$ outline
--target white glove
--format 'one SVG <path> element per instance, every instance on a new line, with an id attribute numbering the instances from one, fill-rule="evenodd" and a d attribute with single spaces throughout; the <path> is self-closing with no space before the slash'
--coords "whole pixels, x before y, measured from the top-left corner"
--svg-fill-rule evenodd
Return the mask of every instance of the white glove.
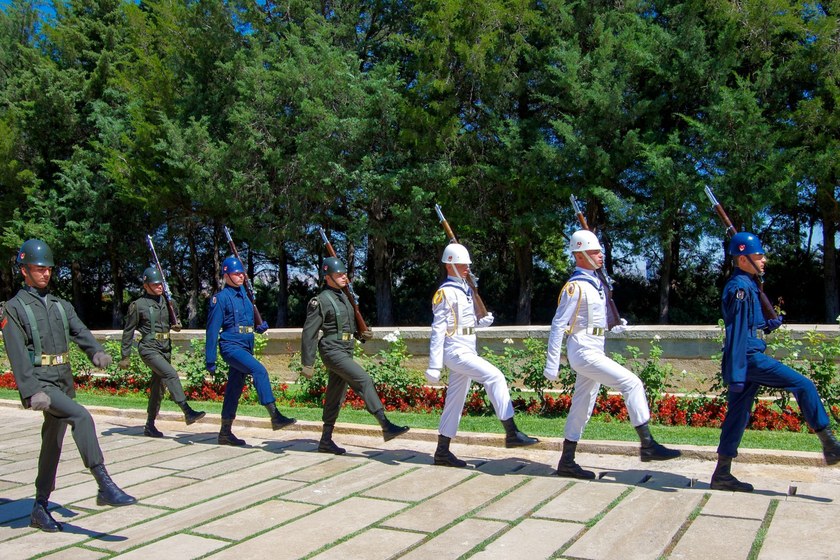
<path id="1" fill-rule="evenodd" d="M 488 312 L 485 316 L 478 320 L 477 326 L 482 328 L 491 326 L 493 324 L 494 320 L 492 313 Z"/>
<path id="2" fill-rule="evenodd" d="M 429 383 L 436 383 L 440 381 L 441 371 L 440 369 L 429 368 L 424 373 L 425 377 Z"/>
<path id="3" fill-rule="evenodd" d="M 609 331 L 614 334 L 621 334 L 625 332 L 627 328 L 628 323 L 626 319 L 621 318 L 620 323 L 614 326 Z"/>
<path id="4" fill-rule="evenodd" d="M 551 369 L 547 368 L 543 371 L 544 378 L 545 376 L 548 380 L 553 381 L 557 380 L 559 372 L 559 370 L 555 370 L 553 372 Z"/>
<path id="5" fill-rule="evenodd" d="M 313 376 L 314 374 L 314 366 L 303 366 L 301 371 L 301 375 L 306 378 L 310 380 Z"/>

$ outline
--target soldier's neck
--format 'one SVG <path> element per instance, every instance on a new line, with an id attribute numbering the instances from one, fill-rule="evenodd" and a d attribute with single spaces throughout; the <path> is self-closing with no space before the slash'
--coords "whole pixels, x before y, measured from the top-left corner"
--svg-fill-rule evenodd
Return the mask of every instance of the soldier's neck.
<path id="1" fill-rule="evenodd" d="M 24 289 L 33 294 L 43 299 L 48 295 L 50 289 L 46 288 L 40 289 L 30 285 L 24 285 Z"/>

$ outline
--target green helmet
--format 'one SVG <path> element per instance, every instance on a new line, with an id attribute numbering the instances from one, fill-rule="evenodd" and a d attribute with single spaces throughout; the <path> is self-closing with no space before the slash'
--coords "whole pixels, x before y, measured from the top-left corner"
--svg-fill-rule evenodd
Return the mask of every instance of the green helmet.
<path id="1" fill-rule="evenodd" d="M 159 270 L 155 267 L 148 267 L 143 274 L 143 283 L 154 284 L 163 282 L 162 276 Z"/>
<path id="2" fill-rule="evenodd" d="M 55 266 L 52 252 L 48 245 L 43 241 L 38 239 L 31 239 L 24 242 L 18 252 L 16 262 L 20 265 L 31 265 L 51 267 Z"/>
<path id="3" fill-rule="evenodd" d="M 324 259 L 322 267 L 322 271 L 324 275 L 327 275 L 335 273 L 346 273 L 347 271 L 346 267 L 343 262 L 339 259 L 335 257 L 329 257 Z"/>

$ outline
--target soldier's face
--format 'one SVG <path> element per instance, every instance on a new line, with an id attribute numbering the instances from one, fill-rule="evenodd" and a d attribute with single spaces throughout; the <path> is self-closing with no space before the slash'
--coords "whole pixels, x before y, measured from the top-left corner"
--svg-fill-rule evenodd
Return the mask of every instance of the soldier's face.
<path id="1" fill-rule="evenodd" d="M 760 275 L 764 275 L 767 259 L 765 254 L 753 254 L 751 255 L 746 255 L 740 256 L 737 260 L 739 268 L 743 271 L 751 274 L 755 274 L 757 269 Z M 754 266 L 749 262 L 751 261 L 756 265 Z"/>
<path id="2" fill-rule="evenodd" d="M 350 282 L 346 273 L 333 273 L 326 276 L 326 281 L 329 286 L 333 288 L 340 289 L 346 286 Z"/>
<path id="3" fill-rule="evenodd" d="M 230 273 L 225 275 L 225 282 L 229 285 L 233 287 L 238 287 L 242 286 L 244 282 L 245 276 L 243 272 L 237 272 L 235 273 Z"/>
<path id="4" fill-rule="evenodd" d="M 470 268 L 469 264 L 458 263 L 456 264 L 450 264 L 446 266 L 452 267 L 452 271 L 448 274 L 461 278 L 465 278 L 469 274 Z M 454 272 L 455 274 L 451 273 Z"/>
<path id="5" fill-rule="evenodd" d="M 576 264 L 579 267 L 590 270 L 595 270 L 601 268 L 603 265 L 603 253 L 598 249 L 594 249 L 592 250 L 588 250 L 584 252 L 576 252 L 574 253 Z"/>
<path id="6" fill-rule="evenodd" d="M 144 287 L 146 291 L 149 295 L 160 296 L 163 292 L 163 287 L 162 283 L 144 283 Z"/>
<path id="7" fill-rule="evenodd" d="M 45 289 L 50 282 L 52 267 L 33 265 L 26 265 L 21 268 L 25 283 L 29 286 L 39 289 Z"/>

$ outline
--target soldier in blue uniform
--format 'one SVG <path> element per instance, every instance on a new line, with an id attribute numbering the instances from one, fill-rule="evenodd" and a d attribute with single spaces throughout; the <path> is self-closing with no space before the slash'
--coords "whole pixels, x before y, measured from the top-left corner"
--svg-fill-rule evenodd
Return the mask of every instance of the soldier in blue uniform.
<path id="1" fill-rule="evenodd" d="M 272 428 L 277 430 L 295 423 L 295 419 L 284 416 L 277 408 L 266 368 L 254 356 L 254 332 L 263 333 L 268 329 L 267 323 L 254 327 L 253 307 L 244 288 L 245 272 L 241 261 L 235 257 L 229 257 L 223 261 L 222 271 L 225 284 L 224 288 L 213 296 L 209 307 L 206 335 L 205 358 L 207 372 L 214 373 L 216 369 L 217 347 L 226 363 L 230 366 L 221 415 L 221 428 L 218 438 L 218 444 L 238 446 L 245 445 L 245 441 L 235 436 L 230 430 L 235 417 L 246 376 L 251 374 L 260 403 L 265 406 L 270 415 Z"/>
<path id="2" fill-rule="evenodd" d="M 36 493 L 29 526 L 48 532 L 62 531 L 62 525 L 54 520 L 48 510 L 49 495 L 53 491 L 67 425 L 72 426 L 72 435 L 85 466 L 89 468 L 98 484 L 97 505 L 125 506 L 135 503 L 136 499 L 118 488 L 106 470 L 93 419 L 88 411 L 74 400 L 75 388 L 69 358 L 70 342 L 76 343 L 96 367 L 104 369 L 112 363 L 112 359 L 81 321 L 70 303 L 51 294 L 48 288 L 54 264 L 52 251 L 46 243 L 37 239 L 29 239 L 21 247 L 16 258 L 26 285 L 4 307 L 0 304 L 0 322 L 6 350 L 24 408 L 42 412 L 44 420 L 41 431 L 42 441 L 35 483 Z"/>
<path id="3" fill-rule="evenodd" d="M 770 333 L 782 324 L 782 317 L 766 320 L 762 313 L 755 275 L 764 273 L 766 262 L 765 252 L 758 238 L 749 232 L 740 232 L 731 238 L 728 252 L 732 256 L 735 268 L 722 293 L 722 310 L 725 327 L 725 342 L 722 361 L 722 377 L 728 388 L 728 409 L 723 423 L 718 450 L 718 462 L 711 479 L 711 489 L 744 492 L 751 492 L 754 486 L 736 479 L 731 473 L 731 461 L 738 455 L 737 451 L 748 422 L 754 400 L 761 386 L 785 389 L 793 394 L 807 423 L 816 433 L 821 441 L 825 460 L 830 466 L 840 462 L 840 447 L 829 426 L 829 419 L 813 382 L 791 368 L 764 354 L 767 346 L 761 333 Z"/>

